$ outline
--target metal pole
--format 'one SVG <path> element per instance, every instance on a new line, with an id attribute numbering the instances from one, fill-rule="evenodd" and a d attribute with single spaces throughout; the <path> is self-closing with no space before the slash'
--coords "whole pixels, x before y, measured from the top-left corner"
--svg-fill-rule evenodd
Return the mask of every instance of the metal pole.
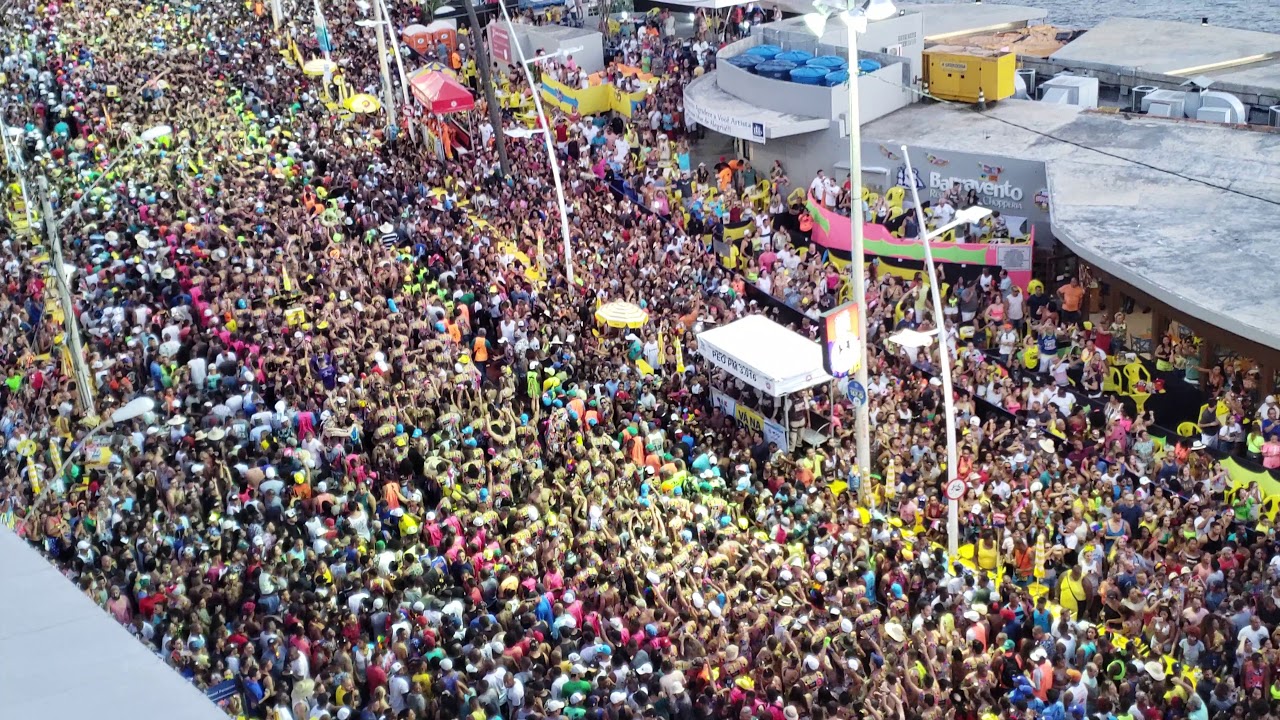
<path id="1" fill-rule="evenodd" d="M 281 6 L 281 0 L 271 0 L 271 7 L 273 22 L 273 29 L 278 31 L 282 22 L 283 14 Z"/>
<path id="2" fill-rule="evenodd" d="M 395 32 L 395 27 L 391 22 L 390 15 L 384 0 L 378 0 L 385 21 L 390 35 L 397 71 L 401 85 L 401 97 L 405 110 L 412 106 L 410 97 L 409 86 L 400 51 L 400 42 L 399 37 Z M 415 124 L 411 121 L 407 121 L 406 124 L 410 138 L 416 141 L 416 131 Z"/>
<path id="3" fill-rule="evenodd" d="M 955 423 L 955 412 L 951 371 L 951 352 L 947 341 L 941 291 L 931 250 L 931 238 L 927 232 L 923 210 L 915 182 L 908 182 L 924 250 L 925 264 L 929 279 L 939 356 L 939 364 L 942 386 L 947 444 L 947 483 L 956 479 L 958 467 L 957 437 Z M 953 564 L 957 556 L 959 530 L 958 525 L 958 501 L 948 499 L 948 558 Z M 902 148 L 908 178 L 915 178 L 907 148 L 905 144 Z"/>
<path id="4" fill-rule="evenodd" d="M 540 95 L 540 88 L 536 87 L 522 47 L 518 40 L 505 2 L 498 3 L 507 26 L 511 44 L 515 47 L 522 69 L 530 86 L 537 115 L 544 129 L 543 135 L 552 173 L 552 177 L 560 215 L 563 249 L 563 257 L 568 281 L 571 286 L 575 283 L 575 279 L 571 237 L 567 208 L 557 155 L 551 134 L 552 128 L 544 110 Z"/>
<path id="5" fill-rule="evenodd" d="M 41 175 L 37 181 L 46 236 L 49 246 L 51 263 L 57 291 L 64 315 L 64 328 L 76 379 L 77 392 L 82 410 L 88 418 L 97 416 L 89 372 L 85 360 L 79 330 L 79 323 L 71 296 L 58 230 L 58 224 L 51 205 L 47 179 Z"/>
<path id="6" fill-rule="evenodd" d="M 848 66 L 850 70 L 848 99 L 849 153 L 851 203 L 851 276 L 854 300 L 858 309 L 858 331 L 862 344 L 860 361 L 853 378 L 865 390 L 868 385 L 868 349 L 866 294 L 864 277 L 865 261 L 863 230 L 861 160 L 858 81 L 857 74 L 857 30 L 846 15 Z M 864 402 L 855 407 L 856 456 L 861 482 L 859 486 L 859 498 L 864 501 L 868 498 L 870 490 L 871 461 L 868 402 Z"/>
<path id="7" fill-rule="evenodd" d="M 511 168 L 507 153 L 501 113 L 496 99 L 486 43 L 481 36 L 479 24 L 472 0 L 463 0 L 468 17 L 471 38 L 482 86 L 485 93 L 490 122 L 493 127 L 501 171 L 504 176 L 511 176 Z M 498 4 L 505 10 L 505 0 Z M 514 42 L 515 38 L 510 38 L 508 42 Z"/>
<path id="8" fill-rule="evenodd" d="M 379 66 L 382 80 L 383 100 L 389 127 L 395 126 L 397 122 L 397 114 L 395 104 L 395 97 L 392 86 L 387 55 L 387 50 L 385 36 L 387 20 L 382 11 L 382 3 L 375 0 L 373 7 L 376 25 L 376 33 L 379 57 Z"/>

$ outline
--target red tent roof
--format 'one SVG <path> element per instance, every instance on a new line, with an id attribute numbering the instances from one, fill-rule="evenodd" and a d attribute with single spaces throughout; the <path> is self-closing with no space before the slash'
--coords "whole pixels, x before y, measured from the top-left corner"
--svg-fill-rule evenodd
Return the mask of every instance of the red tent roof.
<path id="1" fill-rule="evenodd" d="M 469 110 L 474 107 L 474 99 L 471 93 L 456 80 L 441 72 L 424 72 L 416 75 L 410 80 L 411 90 L 416 99 L 433 113 L 444 114 Z"/>

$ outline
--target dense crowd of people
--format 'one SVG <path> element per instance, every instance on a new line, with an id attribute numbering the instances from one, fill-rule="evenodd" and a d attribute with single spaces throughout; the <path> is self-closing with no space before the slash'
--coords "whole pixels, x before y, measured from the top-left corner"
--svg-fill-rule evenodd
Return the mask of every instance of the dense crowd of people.
<path id="1" fill-rule="evenodd" d="M 1280 697 L 1280 563 L 1259 487 L 1237 488 L 1201 445 L 1156 443 L 1148 418 L 1112 398 L 1093 410 L 1086 378 L 1101 352 L 1079 327 L 1076 289 L 1026 299 L 999 278 L 955 283 L 955 316 L 942 319 L 957 359 L 962 531 L 973 550 L 963 565 L 944 556 L 946 456 L 935 358 L 884 349 L 888 330 L 935 325 L 922 282 L 868 267 L 873 466 L 856 468 L 851 405 L 818 392 L 799 396 L 800 418 L 832 417 L 823 446 L 780 448 L 711 407 L 710 388 L 734 385 L 697 356 L 696 331 L 759 311 L 798 325 L 839 301 L 840 278 L 766 216 L 731 268 L 685 224 L 684 205 L 703 211 L 709 185 L 744 188 L 745 163 L 692 170 L 687 143 L 642 153 L 643 124 L 557 120 L 576 255 L 563 257 L 548 160 L 538 139 L 507 141 L 515 174 L 503 177 L 491 143 L 449 161 L 371 117 L 333 115 L 316 78 L 299 72 L 260 5 L 11 5 L 3 64 L 11 98 L 2 111 L 23 164 L 51 181 L 100 417 L 142 395 L 156 400 L 155 410 L 96 435 L 55 344 L 62 340 L 43 248 L 11 225 L 4 236 L 3 416 L 5 471 L 0 487 L 0 521 L 39 548 L 90 598 L 201 689 L 233 683 L 229 714 L 272 720 L 746 718 L 765 720 L 1000 718 L 1275 718 Z M 328 8 L 340 71 L 354 88 L 377 87 L 377 56 L 357 27 L 360 2 Z M 616 330 L 595 321 L 598 304 L 623 299 L 649 312 L 643 327 Z M 648 183 L 683 183 L 688 189 L 662 217 Z M 1035 327 L 1036 367 L 1001 327 Z M 731 197 L 723 214 L 749 212 L 749 202 Z M 311 27 L 288 26 L 305 52 Z M 707 227 L 725 220 L 706 205 Z"/>

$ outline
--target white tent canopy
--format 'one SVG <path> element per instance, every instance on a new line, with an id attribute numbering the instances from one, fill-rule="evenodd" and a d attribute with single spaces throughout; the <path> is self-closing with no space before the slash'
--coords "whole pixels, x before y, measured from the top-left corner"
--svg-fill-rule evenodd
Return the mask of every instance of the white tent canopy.
<path id="1" fill-rule="evenodd" d="M 730 324 L 697 334 L 699 353 L 716 366 L 771 396 L 781 397 L 833 379 L 823 370 L 821 347 L 816 343 L 760 315 L 751 315 Z"/>

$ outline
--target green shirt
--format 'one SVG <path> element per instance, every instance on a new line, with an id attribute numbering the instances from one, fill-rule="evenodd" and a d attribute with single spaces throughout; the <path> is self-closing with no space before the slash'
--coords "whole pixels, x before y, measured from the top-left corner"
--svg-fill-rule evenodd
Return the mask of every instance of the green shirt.
<path id="1" fill-rule="evenodd" d="M 581 680 L 571 680 L 564 684 L 561 693 L 563 697 L 570 697 L 575 693 L 580 693 L 586 696 L 591 692 L 592 688 L 591 683 Z"/>

